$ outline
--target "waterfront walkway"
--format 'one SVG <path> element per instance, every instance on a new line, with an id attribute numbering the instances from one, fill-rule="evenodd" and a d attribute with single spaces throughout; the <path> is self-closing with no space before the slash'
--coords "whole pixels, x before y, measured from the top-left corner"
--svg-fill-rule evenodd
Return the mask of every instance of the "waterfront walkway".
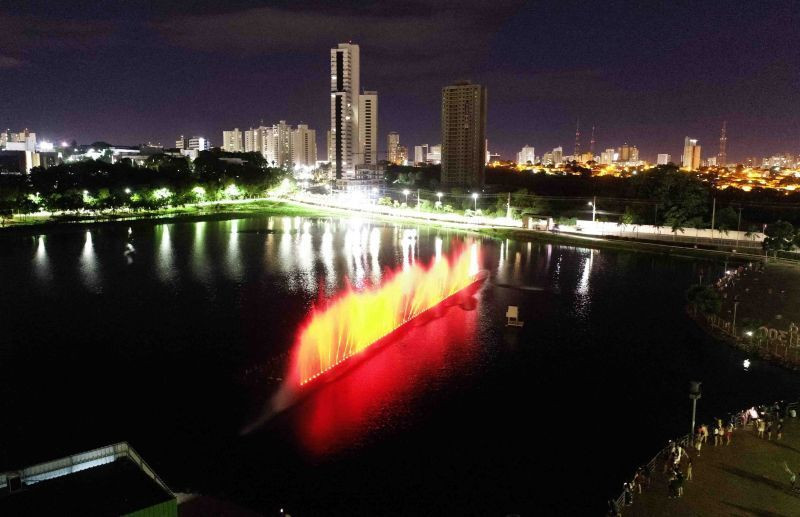
<path id="1" fill-rule="evenodd" d="M 758 438 L 752 427 L 735 430 L 731 445 L 713 446 L 713 436 L 709 436 L 709 443 L 703 445 L 700 456 L 693 450 L 689 451 L 693 464 L 693 480 L 684 482 L 684 495 L 680 498 L 670 498 L 666 480 L 663 474 L 663 458 L 658 459 L 650 485 L 641 495 L 634 491 L 633 505 L 622 509 L 622 516 L 732 516 L 787 517 L 800 515 L 800 492 L 793 493 L 789 488 L 789 475 L 784 469 L 784 461 L 798 476 L 798 486 L 800 486 L 800 422 L 796 419 L 787 418 L 782 440 L 777 440 L 774 431 L 771 441 Z M 682 471 L 686 470 L 684 461 Z"/>

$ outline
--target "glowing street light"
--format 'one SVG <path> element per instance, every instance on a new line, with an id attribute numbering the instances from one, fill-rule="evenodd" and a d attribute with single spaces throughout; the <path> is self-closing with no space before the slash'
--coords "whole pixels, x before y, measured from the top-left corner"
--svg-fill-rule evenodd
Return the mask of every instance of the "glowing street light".
<path id="1" fill-rule="evenodd" d="M 129 188 L 125 188 L 125 190 L 124 190 L 126 194 L 130 194 L 131 193 L 131 189 Z"/>
<path id="2" fill-rule="evenodd" d="M 596 218 L 596 197 L 597 196 L 593 197 L 593 201 L 588 202 L 587 204 L 592 207 L 592 222 L 595 222 Z"/>
<path id="3" fill-rule="evenodd" d="M 437 204 L 437 208 L 441 208 L 442 207 L 441 198 L 442 200 L 443 193 L 441 192 L 437 192 L 436 194 L 438 199 Z"/>
<path id="4" fill-rule="evenodd" d="M 476 193 L 472 193 L 472 197 L 474 201 L 475 212 L 476 211 L 477 213 L 477 204 L 478 194 Z"/>
<path id="5" fill-rule="evenodd" d="M 403 191 L 404 197 L 405 195 L 405 201 L 407 207 L 408 201 L 408 197 L 409 193 L 410 193 L 408 189 L 404 189 Z"/>

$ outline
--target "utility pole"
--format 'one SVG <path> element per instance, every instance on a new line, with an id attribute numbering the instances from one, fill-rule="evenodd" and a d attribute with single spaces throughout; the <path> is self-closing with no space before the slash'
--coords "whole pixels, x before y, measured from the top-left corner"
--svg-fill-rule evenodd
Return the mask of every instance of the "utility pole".
<path id="1" fill-rule="evenodd" d="M 735 245 L 738 249 L 738 243 L 741 227 L 741 225 L 742 207 L 740 205 L 739 210 L 738 221 L 737 228 L 736 243 Z"/>
<path id="2" fill-rule="evenodd" d="M 692 421 L 691 430 L 689 436 L 694 440 L 695 434 L 696 410 L 697 400 L 701 398 L 701 382 L 697 381 L 690 381 L 690 392 L 689 396 L 693 403 L 692 406 Z"/>
<path id="3" fill-rule="evenodd" d="M 713 198 L 712 211 L 711 231 L 711 235 L 712 243 L 713 243 L 714 236 L 715 220 L 715 212 L 716 200 L 717 199 Z"/>
<path id="4" fill-rule="evenodd" d="M 420 210 L 420 190 L 418 187 L 417 196 L 417 208 L 416 206 L 418 213 Z"/>
<path id="5" fill-rule="evenodd" d="M 512 193 L 508 192 L 507 203 L 507 213 L 506 218 L 510 220 L 512 218 L 510 202 L 511 198 L 511 194 Z"/>

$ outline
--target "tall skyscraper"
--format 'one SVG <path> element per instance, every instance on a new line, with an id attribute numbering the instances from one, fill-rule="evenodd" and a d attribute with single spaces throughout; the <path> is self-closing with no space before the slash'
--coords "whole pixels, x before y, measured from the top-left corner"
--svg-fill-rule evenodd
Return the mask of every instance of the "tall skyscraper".
<path id="1" fill-rule="evenodd" d="M 442 88 L 442 110 L 441 115 L 442 145 L 441 158 L 442 162 L 441 183 L 445 186 L 467 186 L 480 189 L 484 183 L 486 144 L 487 92 L 483 86 L 464 81 Z"/>
<path id="2" fill-rule="evenodd" d="M 315 167 L 317 158 L 316 131 L 303 124 L 299 124 L 297 128 L 291 131 L 291 161 L 294 167 Z"/>
<path id="3" fill-rule="evenodd" d="M 574 147 L 574 151 L 573 156 L 577 158 L 580 154 L 580 132 L 579 119 L 577 119 L 576 124 L 575 142 Z"/>
<path id="4" fill-rule="evenodd" d="M 719 143 L 719 153 L 717 159 L 717 165 L 721 167 L 725 166 L 727 162 L 727 145 L 726 126 L 727 122 L 725 120 L 722 126 Z"/>
<path id="5" fill-rule="evenodd" d="M 698 143 L 698 139 L 692 139 L 687 136 L 685 138 L 682 163 L 683 168 L 690 170 L 699 170 L 701 159 L 701 147 Z"/>
<path id="6" fill-rule="evenodd" d="M 237 128 L 232 129 L 234 130 L 228 131 L 223 131 L 223 150 L 227 152 L 243 152 L 243 147 L 242 132 Z"/>
<path id="7" fill-rule="evenodd" d="M 356 155 L 359 151 L 358 137 L 359 133 L 359 112 L 360 72 L 360 50 L 358 45 L 347 43 L 341 43 L 335 48 L 331 49 L 330 53 L 331 61 L 331 135 L 333 152 L 332 163 L 336 178 L 341 179 L 344 173 L 354 170 Z"/>
<path id="8" fill-rule="evenodd" d="M 401 165 L 402 163 L 399 156 L 400 149 L 400 138 L 398 132 L 390 132 L 387 137 L 387 161 L 397 165 Z"/>
<path id="9" fill-rule="evenodd" d="M 376 91 L 365 91 L 359 95 L 358 108 L 358 120 L 359 153 L 357 164 L 370 166 L 377 165 L 377 159 L 378 143 L 377 139 L 378 133 L 378 96 Z"/>
<path id="10" fill-rule="evenodd" d="M 536 163 L 535 158 L 535 148 L 531 146 L 524 146 L 521 150 L 517 155 L 517 164 L 527 164 L 529 161 L 532 165 Z"/>

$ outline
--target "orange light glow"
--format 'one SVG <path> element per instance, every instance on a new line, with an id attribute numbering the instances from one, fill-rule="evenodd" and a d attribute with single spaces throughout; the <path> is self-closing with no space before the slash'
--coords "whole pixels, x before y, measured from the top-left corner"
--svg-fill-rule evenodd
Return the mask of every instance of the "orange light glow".
<path id="1" fill-rule="evenodd" d="M 349 285 L 343 293 L 327 303 L 325 308 L 313 308 L 306 323 L 301 327 L 295 347 L 292 377 L 300 386 L 320 376 L 351 357 L 360 353 L 397 329 L 455 294 L 476 283 L 478 270 L 478 247 L 474 244 L 449 258 L 443 257 L 425 266 L 414 264 L 387 274 L 383 285 L 355 292 Z"/>

